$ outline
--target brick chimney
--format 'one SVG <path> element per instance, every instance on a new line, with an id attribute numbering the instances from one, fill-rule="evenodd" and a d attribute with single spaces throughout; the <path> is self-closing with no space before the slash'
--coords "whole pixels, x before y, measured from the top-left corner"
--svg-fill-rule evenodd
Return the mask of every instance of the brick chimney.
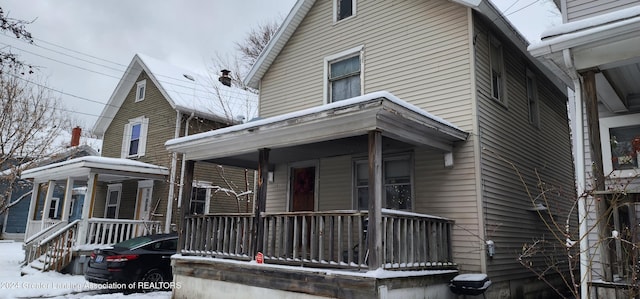
<path id="1" fill-rule="evenodd" d="M 80 127 L 76 127 L 72 129 L 72 133 L 70 146 L 73 147 L 73 146 L 77 146 L 80 144 L 80 140 L 81 132 L 82 131 Z"/>

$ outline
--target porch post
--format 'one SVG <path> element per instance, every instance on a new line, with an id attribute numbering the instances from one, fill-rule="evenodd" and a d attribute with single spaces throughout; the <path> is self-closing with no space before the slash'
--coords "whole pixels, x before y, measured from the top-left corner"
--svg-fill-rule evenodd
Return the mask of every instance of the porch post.
<path id="1" fill-rule="evenodd" d="M 30 202 L 27 221 L 27 226 L 25 232 L 25 240 L 27 239 L 36 232 L 32 231 L 34 227 L 30 224 L 34 221 L 35 221 L 35 217 L 37 201 L 39 194 L 39 190 L 40 182 L 33 181 L 35 182 L 31 183 L 33 184 Z"/>
<path id="2" fill-rule="evenodd" d="M 89 179 L 87 183 L 87 189 L 83 203 L 81 221 L 78 228 L 78 239 L 76 240 L 78 245 L 83 245 L 87 243 L 89 226 L 88 220 L 91 218 L 92 214 L 96 191 L 98 178 L 98 174 L 90 173 L 89 175 Z"/>
<path id="3" fill-rule="evenodd" d="M 369 214 L 367 234 L 369 252 L 368 261 L 369 269 L 376 269 L 382 266 L 383 259 L 381 255 L 382 249 L 382 218 L 381 214 L 383 185 L 382 178 L 382 136 L 380 131 L 370 131 L 368 138 L 369 142 L 368 153 L 369 178 L 368 180 L 369 202 L 368 210 Z"/>
<path id="4" fill-rule="evenodd" d="M 49 210 L 51 205 L 51 201 L 52 199 L 55 186 L 55 181 L 49 181 L 48 183 L 48 187 L 47 192 L 43 206 L 42 213 L 41 230 L 45 229 L 46 220 L 50 219 L 49 218 Z"/>
<path id="5" fill-rule="evenodd" d="M 258 177 L 257 195 L 254 201 L 254 231 L 252 243 L 254 244 L 253 249 L 253 256 L 255 257 L 258 252 L 262 252 L 264 248 L 264 223 L 262 218 L 266 208 L 267 186 L 268 175 L 269 155 L 270 149 L 264 148 L 259 150 Z"/>
<path id="6" fill-rule="evenodd" d="M 70 211 L 69 211 L 72 199 L 74 180 L 73 178 L 68 177 L 67 180 L 65 188 L 65 193 L 63 201 L 62 211 L 61 218 L 62 221 L 68 222 L 69 218 Z"/>
<path id="7" fill-rule="evenodd" d="M 581 74 L 583 78 L 584 93 L 583 93 L 586 109 L 588 130 L 592 164 L 592 171 L 594 179 L 593 191 L 601 191 L 605 190 L 605 179 L 603 167 L 602 153 L 599 120 L 595 74 L 596 70 L 589 70 Z M 604 280 L 609 282 L 613 280 L 612 272 L 607 240 L 609 235 L 607 227 L 607 202 L 601 199 L 597 201 L 597 210 L 598 230 L 599 240 L 604 242 L 600 244 L 600 255 L 603 271 Z"/>
<path id="8" fill-rule="evenodd" d="M 187 160 L 183 162 L 185 171 L 182 180 L 180 188 L 183 188 L 182 194 L 182 198 L 181 200 L 182 204 L 180 208 L 180 216 L 181 224 L 178 229 L 178 234 L 179 236 L 177 253 L 181 253 L 184 248 L 185 240 L 185 227 L 187 223 L 186 217 L 190 212 L 190 207 L 193 184 L 194 171 L 195 165 L 195 161 L 191 160 Z"/>

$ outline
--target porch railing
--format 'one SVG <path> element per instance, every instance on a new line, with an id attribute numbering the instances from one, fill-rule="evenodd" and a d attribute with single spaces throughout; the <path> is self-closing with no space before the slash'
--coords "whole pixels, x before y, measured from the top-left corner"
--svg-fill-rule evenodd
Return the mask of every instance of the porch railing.
<path id="1" fill-rule="evenodd" d="M 368 268 L 368 245 L 367 241 L 368 219 L 368 211 L 328 211 L 324 212 L 299 212 L 265 213 L 262 219 L 264 225 L 263 250 L 265 262 L 287 264 L 342 268 Z M 451 233 L 453 221 L 439 217 L 383 209 L 382 215 L 382 266 L 387 269 L 438 269 L 455 267 L 451 257 Z M 181 252 L 185 255 L 224 257 L 247 260 L 253 258 L 250 254 L 253 219 L 253 214 L 215 214 L 211 215 L 186 216 L 184 232 L 185 242 Z"/>
<path id="2" fill-rule="evenodd" d="M 25 264 L 30 264 L 38 259 L 38 265 L 34 267 L 42 271 L 54 270 L 59 271 L 69 264 L 72 258 L 73 248 L 76 244 L 76 239 L 80 220 L 76 220 L 55 231 L 54 233 L 37 242 L 30 242 L 25 244 Z"/>
<path id="3" fill-rule="evenodd" d="M 121 219 L 91 218 L 87 222 L 87 227 L 86 240 L 83 240 L 82 244 L 98 245 L 111 245 L 134 237 L 162 232 L 161 222 L 156 221 Z"/>

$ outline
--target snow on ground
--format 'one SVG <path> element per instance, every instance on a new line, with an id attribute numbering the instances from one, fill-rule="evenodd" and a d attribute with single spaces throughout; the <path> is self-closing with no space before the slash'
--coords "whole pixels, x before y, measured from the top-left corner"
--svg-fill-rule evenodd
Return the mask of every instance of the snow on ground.
<path id="1" fill-rule="evenodd" d="M 171 297 L 171 292 L 157 292 L 124 294 L 122 290 L 114 289 L 105 289 L 105 285 L 91 283 L 85 280 L 83 276 L 63 274 L 54 271 L 46 272 L 31 271 L 29 275 L 21 276 L 21 269 L 20 265 L 24 258 L 24 252 L 22 248 L 23 243 L 19 242 L 5 241 L 0 241 L 0 299 L 24 298 L 73 299 L 89 298 L 118 299 L 167 299 Z"/>

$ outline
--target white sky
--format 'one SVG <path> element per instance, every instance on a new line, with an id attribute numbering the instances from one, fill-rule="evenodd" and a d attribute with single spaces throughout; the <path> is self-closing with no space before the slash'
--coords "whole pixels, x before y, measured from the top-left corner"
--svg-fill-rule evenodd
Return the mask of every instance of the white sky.
<path id="1" fill-rule="evenodd" d="M 53 92 L 65 102 L 66 110 L 76 113 L 77 125 L 90 130 L 127 66 L 135 53 L 142 53 L 184 68 L 204 72 L 217 52 L 222 55 L 233 53 L 235 49 L 234 43 L 242 40 L 250 29 L 264 22 L 284 19 L 296 0 L 251 0 L 233 1 L 211 0 L 135 0 L 90 1 L 82 0 L 7 0 L 0 5 L 11 18 L 36 21 L 27 27 L 35 39 L 36 46 L 16 41 L 13 37 L 0 34 L 0 46 L 13 45 L 12 51 L 19 54 L 26 62 L 40 66 L 39 75 L 45 79 L 50 88 L 64 93 Z M 552 13 L 553 7 L 550 0 L 492 0 L 530 41 L 538 40 L 541 32 L 551 25 L 561 23 L 559 13 Z"/>

